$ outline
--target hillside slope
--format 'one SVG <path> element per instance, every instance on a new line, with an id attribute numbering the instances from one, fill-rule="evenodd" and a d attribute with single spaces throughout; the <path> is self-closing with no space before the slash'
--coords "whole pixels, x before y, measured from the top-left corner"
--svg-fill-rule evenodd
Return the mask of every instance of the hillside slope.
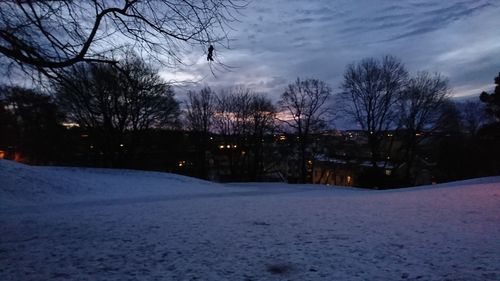
<path id="1" fill-rule="evenodd" d="M 317 186 L 255 183 L 222 185 L 170 174 L 122 170 L 43 167 L 31 167 L 0 160 L 0 280 L 496 280 L 500 277 L 500 177 L 486 178 L 439 185 L 387 191 L 377 191 Z"/>

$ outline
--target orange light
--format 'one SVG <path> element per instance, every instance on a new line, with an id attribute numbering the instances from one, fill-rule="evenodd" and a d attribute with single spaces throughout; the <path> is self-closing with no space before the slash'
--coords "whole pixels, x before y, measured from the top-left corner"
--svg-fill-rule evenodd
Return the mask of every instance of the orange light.
<path id="1" fill-rule="evenodd" d="M 6 154 L 5 151 L 1 150 L 0 151 L 0 159 L 4 159 Z"/>
<path id="2" fill-rule="evenodd" d="M 17 151 L 14 155 L 14 161 L 19 162 L 23 162 L 23 158 L 20 153 L 17 153 Z"/>

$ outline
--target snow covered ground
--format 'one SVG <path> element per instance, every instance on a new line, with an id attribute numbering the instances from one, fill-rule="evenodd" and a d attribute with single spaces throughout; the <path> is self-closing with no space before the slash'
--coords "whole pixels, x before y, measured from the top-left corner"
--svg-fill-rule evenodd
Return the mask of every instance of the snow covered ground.
<path id="1" fill-rule="evenodd" d="M 388 191 L 372 191 L 311 185 L 259 184 L 216 184 L 172 174 L 121 170 L 45 167 L 31 167 L 0 159 L 0 280 L 341 280 L 500 280 L 500 176 L 439 185 Z"/>

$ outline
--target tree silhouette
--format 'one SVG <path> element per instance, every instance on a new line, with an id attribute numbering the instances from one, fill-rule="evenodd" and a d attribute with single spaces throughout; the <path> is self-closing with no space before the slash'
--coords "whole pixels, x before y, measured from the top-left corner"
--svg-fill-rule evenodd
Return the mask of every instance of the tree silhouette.
<path id="1" fill-rule="evenodd" d="M 360 63 L 348 65 L 344 74 L 342 86 L 343 91 L 340 95 L 344 103 L 344 112 L 350 117 L 359 125 L 366 134 L 371 153 L 371 160 L 373 168 L 377 166 L 377 162 L 380 158 L 380 144 L 383 133 L 395 125 L 396 117 L 395 106 L 400 98 L 407 80 L 408 74 L 403 64 L 397 59 L 391 56 L 384 56 L 381 61 L 371 58 L 364 59 Z"/>
<path id="2" fill-rule="evenodd" d="M 486 114 L 485 109 L 485 105 L 478 100 L 469 100 L 461 104 L 460 103 L 461 114 L 462 126 L 466 132 L 472 135 L 476 134 L 480 127 L 488 122 L 488 119 L 492 118 Z"/>
<path id="3" fill-rule="evenodd" d="M 169 66 L 182 61 L 182 52 L 185 47 L 202 45 L 206 51 L 206 45 L 217 43 L 225 44 L 224 41 L 227 37 L 226 28 L 234 20 L 238 10 L 246 5 L 244 0 L 152 0 L 148 1 L 130 0 L 119 1 L 115 0 L 105 1 L 96 0 L 86 1 L 75 1 L 71 0 L 49 1 L 25 0 L 27 1 L 0 1 L 0 52 L 3 56 L 3 62 L 9 64 L 14 62 L 26 69 L 35 69 L 49 75 L 53 74 L 54 70 L 71 66 L 79 62 L 100 62 L 115 63 L 114 51 L 130 44 L 137 53 L 150 55 Z"/>
<path id="4" fill-rule="evenodd" d="M 271 159 L 271 151 L 265 151 L 265 147 L 263 141 L 267 134 L 273 132 L 276 126 L 275 118 L 276 116 L 276 109 L 271 100 L 262 94 L 253 95 L 250 103 L 249 134 L 250 140 L 248 146 L 250 151 L 253 155 L 253 160 L 250 169 L 250 180 L 258 180 L 265 172 L 266 166 L 272 166 L 271 163 L 275 163 L 278 159 Z"/>
<path id="5" fill-rule="evenodd" d="M 198 92 L 190 91 L 187 93 L 188 97 L 188 101 L 186 107 L 187 111 L 186 112 L 187 124 L 190 130 L 203 133 L 204 135 L 208 135 L 212 126 L 215 110 L 216 95 L 209 87 L 205 87 Z"/>
<path id="6" fill-rule="evenodd" d="M 280 97 L 279 104 L 283 113 L 287 116 L 279 119 L 292 129 L 298 138 L 298 149 L 299 179 L 304 184 L 307 180 L 307 165 L 308 147 L 310 143 L 310 135 L 325 127 L 327 119 L 331 111 L 327 103 L 331 96 L 331 89 L 325 82 L 315 79 L 310 79 L 302 80 L 298 77 L 294 84 L 289 84 L 285 91 Z"/>
<path id="7" fill-rule="evenodd" d="M 208 178 L 208 171 L 206 155 L 206 151 L 209 147 L 208 139 L 213 123 L 215 110 L 216 94 L 209 87 L 205 87 L 198 92 L 190 91 L 188 93 L 188 101 L 186 107 L 186 119 L 188 128 L 196 134 L 199 134 L 197 146 L 198 150 L 198 157 L 200 168 L 198 173 L 201 178 Z"/>
<path id="8" fill-rule="evenodd" d="M 420 134 L 424 131 L 429 132 L 439 129 L 438 125 L 438 121 L 449 97 L 448 83 L 446 79 L 437 74 L 432 75 L 426 72 L 419 72 L 416 76 L 411 78 L 408 82 L 398 102 L 399 128 L 402 129 L 402 138 L 403 160 L 406 164 L 406 178 L 409 179 L 411 169 L 416 156 L 419 143 L 423 140 L 425 135 Z"/>
<path id="9" fill-rule="evenodd" d="M 245 142 L 245 138 L 248 137 L 250 125 L 249 121 L 251 116 L 251 102 L 254 94 L 251 89 L 241 86 L 236 86 L 221 90 L 217 96 L 216 111 L 214 118 L 214 126 L 215 132 L 219 133 L 224 140 L 225 143 L 235 145 L 238 149 L 225 150 L 225 153 L 228 158 L 231 177 L 243 178 L 243 169 L 246 165 L 248 156 L 242 157 L 239 152 Z"/>
<path id="10" fill-rule="evenodd" d="M 494 117 L 496 122 L 500 122 L 500 72 L 499 75 L 494 79 L 496 86 L 494 90 L 490 95 L 486 92 L 482 92 L 480 95 L 480 100 L 485 103 L 487 107 L 486 108 L 487 113 Z"/>
<path id="11" fill-rule="evenodd" d="M 135 137 L 151 128 L 168 128 L 176 125 L 177 118 L 179 114 L 179 104 L 174 98 L 174 93 L 170 85 L 166 84 L 153 69 L 137 58 L 132 58 L 125 61 L 117 68 L 107 64 L 96 64 L 78 65 L 65 72 L 64 79 L 56 81 L 54 86 L 58 103 L 70 119 L 91 132 L 98 145 L 97 149 L 102 149 L 107 165 L 113 166 L 117 160 L 115 156 L 121 154 L 121 145 L 126 131 L 131 131 Z"/>
<path id="12" fill-rule="evenodd" d="M 14 153 L 20 153 L 21 158 L 32 163 L 36 163 L 41 164 L 56 160 L 61 156 L 62 150 L 61 144 L 62 140 L 61 138 L 63 130 L 61 123 L 64 117 L 51 97 L 31 89 L 16 87 L 1 88 L 0 101 L 0 127 L 3 131 L 0 135 L 0 145 L 5 146 L 11 146 Z"/>

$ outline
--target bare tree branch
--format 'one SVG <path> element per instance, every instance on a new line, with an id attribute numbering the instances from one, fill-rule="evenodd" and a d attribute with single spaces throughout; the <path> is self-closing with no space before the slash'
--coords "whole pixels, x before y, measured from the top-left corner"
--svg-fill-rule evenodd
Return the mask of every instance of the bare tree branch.
<path id="1" fill-rule="evenodd" d="M 27 67 L 48 74 L 73 65 L 79 62 L 94 62 L 117 63 L 113 51 L 125 45 L 132 45 L 136 53 L 145 54 L 166 66 L 172 66 L 182 62 L 183 52 L 188 47 L 196 45 L 206 46 L 228 40 L 226 29 L 230 23 L 236 20 L 235 14 L 246 5 L 245 0 L 156 0 L 146 1 L 132 0 L 120 1 L 116 0 L 104 1 L 72 1 L 68 0 L 48 1 L 24 0 L 26 1 L 0 1 L 0 54 L 8 61 L 14 61 L 23 68 Z"/>

